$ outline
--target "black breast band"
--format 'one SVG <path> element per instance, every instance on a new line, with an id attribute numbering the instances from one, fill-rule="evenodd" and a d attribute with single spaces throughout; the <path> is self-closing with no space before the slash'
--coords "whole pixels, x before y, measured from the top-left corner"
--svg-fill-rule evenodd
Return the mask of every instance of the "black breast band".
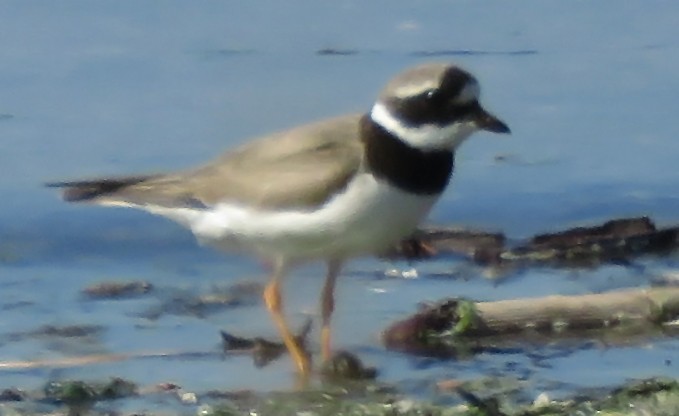
<path id="1" fill-rule="evenodd" d="M 423 151 L 410 146 L 370 119 L 368 114 L 361 119 L 361 138 L 365 145 L 366 159 L 368 167 L 374 175 L 405 191 L 415 194 L 426 195 L 434 195 L 442 193 L 449 182 L 454 167 L 454 152 L 447 150 L 439 150 Z"/>

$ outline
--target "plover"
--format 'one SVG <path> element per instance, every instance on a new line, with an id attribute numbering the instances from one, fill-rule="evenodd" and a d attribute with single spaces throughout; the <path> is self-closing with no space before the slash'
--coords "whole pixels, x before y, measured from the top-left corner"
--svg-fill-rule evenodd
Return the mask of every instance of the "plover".
<path id="1" fill-rule="evenodd" d="M 292 334 L 282 313 L 283 305 L 280 293 L 281 280 L 295 265 L 316 260 L 324 261 L 328 268 L 321 296 L 321 348 L 324 361 L 330 356 L 330 321 L 334 306 L 334 287 L 343 263 L 352 257 L 380 253 L 414 231 L 446 188 L 453 171 L 455 150 L 474 132 L 484 130 L 496 133 L 510 133 L 508 126 L 479 104 L 480 87 L 474 76 L 454 64 L 427 63 L 406 70 L 387 83 L 370 110 L 364 114 L 352 114 L 308 124 L 262 137 L 222 155 L 205 165 L 173 173 L 105 178 L 48 184 L 62 189 L 66 201 L 137 208 L 169 218 L 189 228 L 200 242 L 225 250 L 248 253 L 272 265 L 272 273 L 263 295 L 267 307 L 300 374 L 310 373 L 310 359 Z"/>

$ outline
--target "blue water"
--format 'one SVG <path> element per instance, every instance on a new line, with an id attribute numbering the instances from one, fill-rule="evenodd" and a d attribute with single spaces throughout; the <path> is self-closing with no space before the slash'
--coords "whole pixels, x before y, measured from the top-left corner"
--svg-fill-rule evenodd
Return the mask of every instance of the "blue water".
<path id="1" fill-rule="evenodd" d="M 182 168 L 203 161 L 256 135 L 343 112 L 366 110 L 385 81 L 403 68 L 427 60 L 456 61 L 473 72 L 482 83 L 484 104 L 512 126 L 512 137 L 479 134 L 458 153 L 454 182 L 432 214 L 430 222 L 503 231 L 512 239 L 621 216 L 649 215 L 662 225 L 679 223 L 678 131 L 679 63 L 679 5 L 671 2 L 441 1 L 338 1 L 327 3 L 300 1 L 210 2 L 0 2 L 0 138 L 0 309 L 0 361 L 33 360 L 102 352 L 218 352 L 220 327 L 245 336 L 275 336 L 261 303 L 231 308 L 203 317 L 175 313 L 148 318 L 173 292 L 209 293 L 214 285 L 265 278 L 257 262 L 197 247 L 189 233 L 170 222 L 140 212 L 67 205 L 41 184 L 47 181 Z M 483 271 L 451 259 L 417 264 L 418 279 L 385 278 L 389 269 L 408 270 L 410 265 L 361 258 L 348 266 L 339 287 L 335 341 L 379 368 L 383 379 L 410 388 L 448 377 L 475 378 L 488 374 L 527 375 L 538 391 L 553 384 L 594 388 L 649 375 L 679 376 L 676 364 L 666 365 L 679 346 L 676 340 L 650 341 L 647 345 L 577 351 L 537 365 L 525 356 L 487 354 L 465 361 L 432 361 L 384 351 L 378 340 L 379 331 L 395 319 L 413 312 L 419 302 L 460 295 L 482 300 L 590 292 L 648 285 L 648 278 L 677 269 L 676 259 L 645 259 L 638 268 L 611 266 L 582 271 L 539 269 L 520 272 L 497 283 L 485 278 Z M 175 382 L 193 390 L 254 388 L 263 391 L 289 388 L 293 370 L 287 358 L 258 371 L 246 356 L 210 356 L 188 360 L 142 359 L 90 366 L 4 371 L 2 386 L 38 387 L 49 377 L 129 377 L 142 383 Z M 287 310 L 294 323 L 315 312 L 322 268 L 313 265 L 298 270 L 286 283 Z M 104 329 L 84 351 L 33 336 L 16 341 L 16 334 L 33 331 L 45 325 L 101 325 Z M 159 289 L 148 296 L 122 301 L 91 301 L 80 296 L 82 288 L 106 280 L 145 280 Z M 327 48 L 351 52 L 346 55 L 320 55 L 315 52 Z"/>

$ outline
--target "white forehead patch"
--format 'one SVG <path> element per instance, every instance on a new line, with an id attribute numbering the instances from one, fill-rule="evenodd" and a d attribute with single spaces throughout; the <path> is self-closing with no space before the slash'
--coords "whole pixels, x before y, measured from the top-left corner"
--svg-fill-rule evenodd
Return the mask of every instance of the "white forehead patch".
<path id="1" fill-rule="evenodd" d="M 478 83 L 475 80 L 468 82 L 453 101 L 458 104 L 462 104 L 471 102 L 478 99 L 480 95 L 480 88 Z"/>
<path id="2" fill-rule="evenodd" d="M 402 141 L 413 147 L 423 150 L 454 150 L 466 139 L 473 133 L 479 130 L 475 122 L 471 121 L 456 122 L 448 125 L 442 126 L 431 124 L 426 124 L 416 127 L 411 127 L 406 125 L 390 112 L 384 104 L 377 102 L 373 107 L 370 114 L 371 119 Z"/>

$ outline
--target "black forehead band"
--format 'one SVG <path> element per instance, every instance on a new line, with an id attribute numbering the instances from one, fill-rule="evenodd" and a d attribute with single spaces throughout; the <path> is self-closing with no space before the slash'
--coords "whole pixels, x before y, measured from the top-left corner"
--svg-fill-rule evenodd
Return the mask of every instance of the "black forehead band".
<path id="1" fill-rule="evenodd" d="M 476 83 L 475 78 L 467 72 L 458 68 L 452 67 L 444 72 L 440 85 L 440 90 L 448 96 L 450 97 L 454 97 L 460 94 L 465 87 Z"/>

